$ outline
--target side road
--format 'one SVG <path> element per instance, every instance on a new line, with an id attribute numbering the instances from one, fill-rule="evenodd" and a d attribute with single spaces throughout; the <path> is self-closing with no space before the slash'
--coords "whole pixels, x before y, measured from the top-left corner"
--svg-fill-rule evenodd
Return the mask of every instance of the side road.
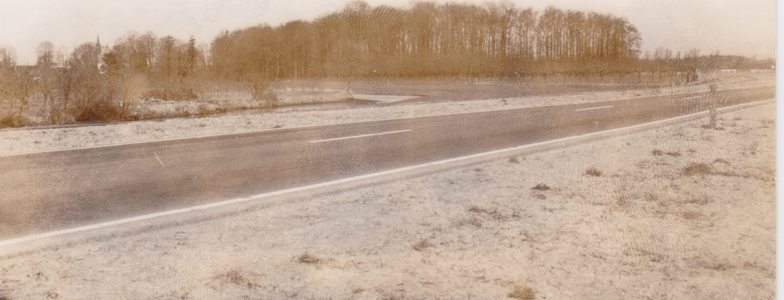
<path id="1" fill-rule="evenodd" d="M 91 298 L 229 299 L 244 298 L 362 299 L 371 298 L 502 298 L 508 296 L 556 299 L 737 298 L 772 298 L 775 294 L 775 105 L 769 104 L 720 114 L 720 130 L 703 128 L 708 120 L 703 119 L 522 156 L 514 156 L 428 175 L 345 191 L 172 228 L 154 229 L 123 236 L 38 251 L 0 260 L 0 298 L 17 299 L 56 297 L 62 299 Z"/>

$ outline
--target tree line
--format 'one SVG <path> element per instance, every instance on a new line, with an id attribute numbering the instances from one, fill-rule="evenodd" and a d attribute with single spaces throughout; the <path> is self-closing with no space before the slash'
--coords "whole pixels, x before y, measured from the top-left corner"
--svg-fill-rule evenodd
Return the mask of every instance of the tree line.
<path id="1" fill-rule="evenodd" d="M 24 125 L 23 113 L 32 99 L 41 100 L 43 114 L 38 123 L 61 123 L 125 119 L 130 105 L 142 98 L 173 100 L 197 98 L 195 89 L 207 86 L 239 86 L 249 91 L 253 98 L 274 103 L 274 95 L 265 92 L 271 81 L 307 78 L 399 78 L 545 77 L 550 76 L 573 76 L 580 77 L 635 74 L 661 78 L 683 77 L 686 82 L 696 79 L 697 69 L 768 69 L 776 61 L 715 54 L 701 55 L 697 49 L 675 54 L 665 47 L 640 54 L 641 37 L 636 28 L 624 18 L 604 14 L 547 8 L 542 11 L 518 8 L 510 4 L 467 4 L 418 2 L 407 8 L 385 6 L 371 7 L 363 1 L 349 3 L 343 10 L 308 21 L 292 21 L 276 27 L 262 25 L 221 33 L 208 44 L 197 44 L 193 37 L 183 40 L 168 36 L 159 37 L 151 32 L 140 34 L 131 32 L 115 41 L 111 47 L 101 44 L 100 39 L 82 44 L 69 52 L 48 42 L 38 44 L 36 65 L 17 66 L 14 47 L 0 47 L 0 105 L 6 112 L 0 112 L 0 127 Z"/>
<path id="2" fill-rule="evenodd" d="M 566 10 L 549 7 L 541 12 L 529 8 L 520 9 L 511 4 L 487 4 L 482 6 L 470 4 L 420 2 L 407 9 L 385 6 L 371 7 L 365 2 L 358 1 L 348 4 L 343 10 L 309 21 L 294 21 L 275 27 L 263 25 L 222 33 L 211 42 L 212 69 L 216 76 L 236 80 L 258 77 L 273 80 L 309 77 L 449 77 L 528 76 L 570 72 L 588 75 L 637 59 L 642 38 L 635 26 L 623 18 L 607 14 Z"/>
<path id="3" fill-rule="evenodd" d="M 170 36 L 158 37 L 150 32 L 141 35 L 131 32 L 119 40 L 111 47 L 101 45 L 100 39 L 79 45 L 69 54 L 63 49 L 56 49 L 52 43 L 47 41 L 40 43 L 37 48 L 37 60 L 34 66 L 17 66 L 15 50 L 11 47 L 0 47 L 0 103 L 7 108 L 0 126 L 18 126 L 25 108 L 32 96 L 39 96 L 49 123 L 67 123 L 77 121 L 104 121 L 114 119 L 122 119 L 129 105 L 136 100 L 145 97 L 163 99 L 191 99 L 197 97 L 189 87 L 188 79 L 195 78 L 198 72 L 206 73 L 205 48 L 197 49 L 194 37 L 185 43 Z"/>

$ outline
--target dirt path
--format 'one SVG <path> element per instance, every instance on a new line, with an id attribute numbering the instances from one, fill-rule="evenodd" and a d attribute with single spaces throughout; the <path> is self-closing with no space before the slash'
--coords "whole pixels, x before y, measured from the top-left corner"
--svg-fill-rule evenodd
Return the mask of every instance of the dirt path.
<path id="1" fill-rule="evenodd" d="M 158 230 L 0 260 L 0 299 L 283 299 L 498 299 L 511 296 L 526 299 L 772 299 L 775 295 L 775 106 L 771 104 L 719 115 L 721 130 L 704 129 L 704 120 L 594 142 L 356 190 L 186 226 Z"/>

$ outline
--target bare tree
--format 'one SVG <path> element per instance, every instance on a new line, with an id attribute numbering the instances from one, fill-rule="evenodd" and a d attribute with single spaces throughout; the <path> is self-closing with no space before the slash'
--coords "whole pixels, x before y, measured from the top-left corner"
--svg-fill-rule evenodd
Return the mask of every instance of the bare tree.
<path id="1" fill-rule="evenodd" d="M 15 48 L 11 46 L 7 46 L 5 47 L 0 47 L 0 68 L 14 68 L 16 65 L 16 60 L 17 56 Z"/>
<path id="2" fill-rule="evenodd" d="M 193 75 L 197 62 L 198 55 L 198 51 L 196 47 L 196 43 L 195 39 L 192 35 L 188 42 L 187 47 L 186 58 L 187 62 L 186 63 L 187 67 L 188 75 Z"/>
<path id="3" fill-rule="evenodd" d="M 54 68 L 56 64 L 56 56 L 54 44 L 48 41 L 44 41 L 39 44 L 37 50 L 37 61 L 36 65 L 37 79 L 37 86 L 43 97 L 43 103 L 44 111 L 47 111 L 47 104 L 50 110 L 54 108 L 54 96 L 56 85 L 56 74 Z"/>

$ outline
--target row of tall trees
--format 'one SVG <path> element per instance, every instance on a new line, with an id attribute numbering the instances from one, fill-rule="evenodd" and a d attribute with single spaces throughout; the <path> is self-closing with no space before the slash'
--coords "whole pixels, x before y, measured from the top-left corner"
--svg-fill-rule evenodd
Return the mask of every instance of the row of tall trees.
<path id="1" fill-rule="evenodd" d="M 305 77 L 346 76 L 418 77 L 423 76 L 508 76 L 554 72 L 581 72 L 598 71 L 592 63 L 629 61 L 638 58 L 641 38 L 637 29 L 625 19 L 607 14 L 566 10 L 550 7 L 541 12 L 530 9 L 519 9 L 510 4 L 488 4 L 481 6 L 470 4 L 418 2 L 408 9 L 385 6 L 371 7 L 362 1 L 350 3 L 342 10 L 317 19 L 313 22 L 295 21 L 276 27 L 264 25 L 223 33 L 211 43 L 213 70 L 221 77 L 235 79 L 257 76 L 273 79 Z"/>
<path id="2" fill-rule="evenodd" d="M 189 76 L 193 76 L 197 71 L 205 65 L 205 51 L 198 49 L 195 39 L 191 37 L 187 42 L 179 40 L 171 36 L 165 36 L 158 39 L 151 31 L 141 35 L 132 32 L 117 41 L 111 49 L 104 54 L 104 59 L 109 72 L 117 72 L 125 74 L 143 74 L 157 81 L 164 81 L 181 80 Z"/>

